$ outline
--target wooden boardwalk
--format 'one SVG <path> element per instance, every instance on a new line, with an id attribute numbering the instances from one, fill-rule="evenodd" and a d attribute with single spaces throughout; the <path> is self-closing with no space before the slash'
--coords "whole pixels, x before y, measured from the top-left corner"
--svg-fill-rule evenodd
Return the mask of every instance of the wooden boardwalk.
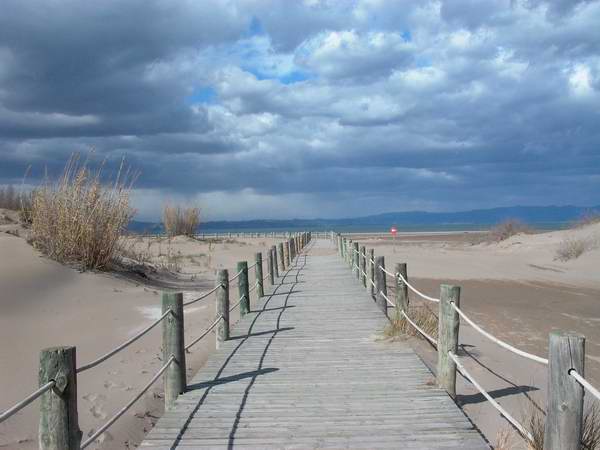
<path id="1" fill-rule="evenodd" d="M 444 391 L 435 387 L 433 376 L 408 345 L 377 340 L 387 320 L 338 256 L 330 241 L 318 240 L 309 245 L 308 255 L 299 257 L 296 266 L 281 279 L 282 283 L 253 306 L 253 311 L 232 328 L 232 338 L 210 357 L 207 363 L 189 384 L 189 391 L 178 399 L 175 410 L 166 412 L 143 442 L 141 447 L 166 449 L 183 448 L 297 449 L 328 448 L 370 449 L 387 448 L 418 449 L 484 449 L 489 447 L 467 418 Z"/>

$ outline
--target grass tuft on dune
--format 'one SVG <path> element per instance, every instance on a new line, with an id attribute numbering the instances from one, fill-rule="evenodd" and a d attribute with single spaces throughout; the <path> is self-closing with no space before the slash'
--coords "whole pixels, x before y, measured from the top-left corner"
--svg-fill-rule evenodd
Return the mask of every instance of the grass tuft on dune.
<path id="1" fill-rule="evenodd" d="M 96 171 L 88 168 L 88 161 L 82 161 L 76 153 L 68 160 L 61 177 L 57 180 L 46 179 L 32 194 L 30 215 L 31 225 L 31 233 L 30 238 L 34 246 L 51 258 L 62 263 L 74 264 L 84 269 L 108 269 L 117 251 L 121 234 L 126 228 L 133 215 L 133 210 L 130 206 L 129 197 L 134 178 L 125 170 L 122 162 L 115 179 L 109 184 L 104 184 L 101 179 L 103 164 Z"/>

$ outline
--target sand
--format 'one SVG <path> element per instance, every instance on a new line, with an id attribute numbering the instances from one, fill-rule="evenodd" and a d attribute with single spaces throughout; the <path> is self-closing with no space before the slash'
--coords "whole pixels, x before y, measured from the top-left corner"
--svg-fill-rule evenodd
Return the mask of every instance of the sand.
<path id="1" fill-rule="evenodd" d="M 276 240 L 264 239 L 245 239 L 206 243 L 187 238 L 176 238 L 171 241 L 146 238 L 136 240 L 135 245 L 147 249 L 150 242 L 148 262 L 160 268 L 157 272 L 149 271 L 147 279 L 129 274 L 83 273 L 44 258 L 21 238 L 0 231 L 0 306 L 3 312 L 0 317 L 0 384 L 3 388 L 0 398 L 0 410 L 4 410 L 37 388 L 39 349 L 57 345 L 76 345 L 78 365 L 84 364 L 118 345 L 160 316 L 160 290 L 169 288 L 181 290 L 187 300 L 213 287 L 215 268 L 230 268 L 233 276 L 237 260 L 248 260 L 252 265 L 255 252 L 266 250 Z M 95 368 L 80 374 L 78 378 L 79 418 L 84 439 L 102 424 L 144 385 L 161 365 L 160 325 L 128 348 Z M 90 448 L 124 449 L 134 447 L 162 413 L 161 381 Z M 0 425 L 0 447 L 14 449 L 37 449 L 38 402 L 36 402 Z M 197 337 L 214 319 L 214 296 L 186 308 L 186 341 Z M 187 356 L 190 377 L 199 369 L 215 346 L 215 337 L 211 334 L 193 348 Z M 177 272 L 170 274 L 160 269 L 161 264 L 168 262 L 164 256 L 157 257 L 169 249 L 177 256 Z M 238 320 L 237 310 L 232 313 L 232 320 Z M 254 275 L 251 269 L 250 283 L 254 283 Z"/>
<path id="2" fill-rule="evenodd" d="M 499 243 L 480 243 L 482 236 L 477 233 L 466 233 L 441 235 L 415 234 L 398 237 L 395 242 L 387 237 L 379 236 L 358 240 L 368 247 L 374 247 L 376 255 L 385 255 L 387 268 L 398 262 L 407 262 L 410 281 L 425 293 L 438 298 L 440 283 L 461 285 L 462 310 L 491 333 L 517 347 L 547 358 L 548 333 L 554 330 L 568 330 L 580 332 L 586 336 L 586 378 L 600 387 L 600 280 L 596 271 L 600 264 L 600 251 L 596 246 L 575 260 L 561 261 L 555 259 L 557 249 L 565 239 L 588 239 L 595 242 L 600 234 L 600 223 L 585 228 L 528 235 L 518 235 Z M 518 420 L 525 421 L 535 409 L 545 410 L 547 367 L 515 355 L 497 346 L 463 323 L 460 332 L 461 355 L 465 366 L 498 401 Z M 511 428 L 468 381 L 459 376 L 457 400 L 474 423 L 494 445 L 501 431 Z M 423 340 L 411 338 L 411 343 L 434 372 L 438 354 Z M 427 302 L 410 293 L 412 304 L 427 303 L 436 311 L 438 306 Z M 513 448 L 525 448 L 523 440 L 513 435 Z"/>

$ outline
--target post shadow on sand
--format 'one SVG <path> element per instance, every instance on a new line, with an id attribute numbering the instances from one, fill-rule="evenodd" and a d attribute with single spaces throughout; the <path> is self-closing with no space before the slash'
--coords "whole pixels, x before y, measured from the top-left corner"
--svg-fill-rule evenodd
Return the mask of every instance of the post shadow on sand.
<path id="1" fill-rule="evenodd" d="M 273 340 L 278 332 L 288 329 L 279 329 L 280 321 L 282 315 L 288 307 L 289 296 L 294 292 L 293 286 L 287 293 L 278 293 L 277 291 L 284 285 L 283 281 L 289 276 L 295 278 L 295 283 L 284 283 L 294 285 L 301 282 L 299 280 L 300 273 L 306 265 L 307 261 L 305 253 L 301 266 L 299 268 L 297 263 L 287 271 L 281 279 L 282 283 L 278 284 L 263 304 L 263 308 L 258 311 L 248 329 L 248 333 L 242 336 L 239 343 L 231 352 L 226 359 L 214 378 L 210 381 L 198 384 L 212 383 L 212 385 L 207 386 L 202 396 L 198 401 L 195 407 L 191 410 L 189 415 L 170 448 L 176 449 L 195 414 L 205 402 L 213 386 L 224 384 L 217 381 L 227 379 L 229 380 L 225 382 L 234 382 L 244 378 L 250 378 L 251 381 L 246 388 L 233 424 L 232 429 L 229 435 L 229 442 L 228 447 L 232 448 L 234 438 L 242 412 L 246 403 L 249 393 L 258 376 L 266 376 L 279 370 L 278 368 L 263 368 L 262 365 L 267 352 Z M 256 371 L 247 372 L 233 376 L 220 378 L 223 372 L 237 352 L 238 352 L 246 341 L 253 335 L 251 332 L 262 313 L 268 310 L 267 307 L 275 295 L 287 295 L 283 307 L 272 309 L 279 309 L 280 311 L 277 321 L 277 329 L 265 333 L 273 333 L 273 335 L 266 344 L 258 363 L 258 367 Z M 296 275 L 290 275 L 290 270 L 297 270 Z M 196 385 L 192 385 L 188 387 L 190 390 Z M 240 377 L 237 379 L 232 379 L 236 377 Z"/>
<path id="2" fill-rule="evenodd" d="M 541 412 L 545 412 L 543 410 L 527 392 L 540 391 L 538 387 L 525 385 L 517 385 L 502 375 L 498 373 L 486 365 L 476 356 L 477 351 L 467 350 L 467 348 L 477 349 L 474 345 L 464 344 L 459 344 L 459 354 L 462 354 L 470 358 L 483 368 L 501 380 L 512 386 L 487 392 L 495 399 L 512 395 L 523 394 L 532 405 Z M 463 405 L 479 403 L 487 401 L 481 393 L 466 395 L 457 395 L 456 401 L 459 405 Z M 461 374 L 462 377 L 469 383 L 471 382 Z"/>

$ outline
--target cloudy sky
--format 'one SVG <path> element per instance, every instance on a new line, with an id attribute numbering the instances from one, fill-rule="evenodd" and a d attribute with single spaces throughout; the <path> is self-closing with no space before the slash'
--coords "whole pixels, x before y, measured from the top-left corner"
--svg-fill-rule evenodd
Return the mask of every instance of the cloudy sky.
<path id="1" fill-rule="evenodd" d="M 135 203 L 141 219 L 154 219 L 165 201 L 194 201 L 202 207 L 205 219 L 338 217 L 414 209 L 440 211 L 509 205 L 600 204 L 600 1 L 571 0 L 437 0 L 433 1 L 337 0 L 194 0 L 183 1 L 151 0 L 2 0 L 0 19 L 0 184 L 19 183 L 27 167 L 32 165 L 31 183 L 47 169 L 55 172 L 73 151 L 94 151 L 95 158 L 117 162 L 124 154 L 130 165 L 142 172 L 136 184 Z"/>

